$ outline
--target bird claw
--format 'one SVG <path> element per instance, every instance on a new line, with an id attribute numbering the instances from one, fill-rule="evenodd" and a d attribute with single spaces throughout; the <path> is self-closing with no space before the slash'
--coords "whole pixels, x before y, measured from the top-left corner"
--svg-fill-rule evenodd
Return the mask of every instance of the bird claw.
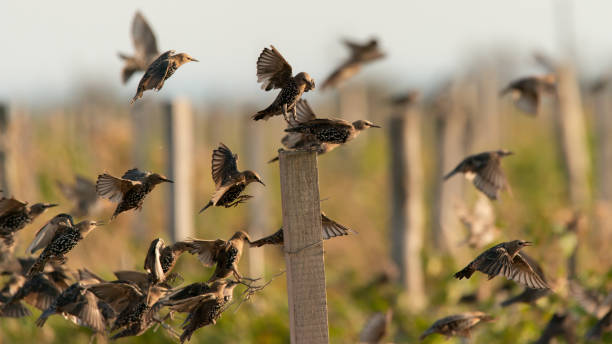
<path id="1" fill-rule="evenodd" d="M 250 195 L 240 195 L 237 199 L 230 203 L 224 206 L 225 208 L 236 207 L 240 204 L 245 202 L 249 199 L 254 197 Z"/>

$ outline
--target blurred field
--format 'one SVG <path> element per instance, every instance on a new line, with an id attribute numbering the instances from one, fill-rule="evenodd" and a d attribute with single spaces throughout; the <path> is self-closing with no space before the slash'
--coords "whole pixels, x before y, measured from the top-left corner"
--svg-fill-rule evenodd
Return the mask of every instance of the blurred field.
<path id="1" fill-rule="evenodd" d="M 473 343 L 524 343 L 536 340 L 553 312 L 567 309 L 577 319 L 577 332 L 580 337 L 596 322 L 567 297 L 566 261 L 576 243 L 581 242 L 578 256 L 579 278 L 587 285 L 604 293 L 612 287 L 610 228 L 597 228 L 596 198 L 598 181 L 592 176 L 593 195 L 584 213 L 587 219 L 584 230 L 575 235 L 564 231 L 565 224 L 572 216 L 561 152 L 552 121 L 554 107 L 544 102 L 544 116 L 532 118 L 519 113 L 507 100 L 502 99 L 495 115 L 499 117 L 500 134 L 494 141 L 474 143 L 478 132 L 468 131 L 464 148 L 469 153 L 505 148 L 517 153 L 503 163 L 514 192 L 513 198 L 506 194 L 494 206 L 501 233 L 491 244 L 519 238 L 537 243 L 526 251 L 541 263 L 556 289 L 556 294 L 538 301 L 537 306 L 520 305 L 502 309 L 498 304 L 510 294 L 498 290 L 505 280 L 500 277 L 486 283 L 485 275 L 477 274 L 469 281 L 452 279 L 452 275 L 483 250 L 459 246 L 455 255 L 433 249 L 432 202 L 436 178 L 436 145 L 432 99 L 427 93 L 421 105 L 427 223 L 422 257 L 425 274 L 428 307 L 420 313 L 405 307 L 406 295 L 393 283 L 372 286 L 371 282 L 390 265 L 388 228 L 390 212 L 389 152 L 386 123 L 392 111 L 386 100 L 393 92 L 384 87 L 372 86 L 366 90 L 368 108 L 363 113 L 384 129 L 367 131 L 350 144 L 319 158 L 321 207 L 332 218 L 358 231 L 358 235 L 331 240 L 325 243 L 325 254 L 330 335 L 332 343 L 355 343 L 362 326 L 371 313 L 392 307 L 395 313 L 389 340 L 399 343 L 412 343 L 435 319 L 461 311 L 481 310 L 496 316 L 496 322 L 479 326 L 474 333 Z M 29 201 L 58 201 L 61 205 L 57 212 L 69 211 L 72 205 L 64 199 L 55 185 L 56 180 L 71 181 L 76 173 L 94 178 L 104 171 L 117 175 L 134 166 L 134 132 L 141 129 L 146 164 L 137 167 L 164 173 L 167 169 L 165 158 L 167 153 L 161 113 L 153 95 L 145 96 L 146 128 L 134 128 L 127 102 L 92 88 L 64 106 L 30 108 L 27 104 L 12 104 L 10 181 L 14 197 Z M 109 280 L 113 270 L 141 269 L 146 250 L 151 240 L 159 236 L 168 239 L 166 212 L 168 188 L 161 186 L 147 198 L 141 216 L 130 211 L 91 235 L 69 254 L 68 266 L 75 268 L 86 266 Z M 247 118 L 255 108 L 237 103 L 201 104 L 195 102 L 195 208 L 204 205 L 214 190 L 209 168 L 211 151 L 221 140 L 239 154 L 239 168 L 246 168 L 241 137 L 245 125 L 265 132 L 264 156 L 272 158 L 278 149 L 283 126 L 280 118 L 251 126 Z M 215 325 L 198 330 L 191 342 L 232 343 L 286 343 L 289 339 L 286 286 L 282 275 L 235 312 L 231 307 Z M 42 330 L 33 325 L 40 312 L 34 309 L 32 317 L 18 320 L 3 318 L 0 322 L 0 343 L 59 343 L 88 342 L 90 332 L 54 315 Z M 234 231 L 246 228 L 247 204 L 231 209 L 215 208 L 202 215 L 193 214 L 197 238 L 228 238 Z M 260 173 L 265 181 L 271 227 L 263 232 L 274 232 L 281 224 L 278 164 L 270 164 Z M 212 271 L 202 267 L 195 257 L 183 256 L 174 270 L 184 275 L 185 283 L 206 280 Z M 284 258 L 279 248 L 265 248 L 265 280 L 284 270 Z M 56 212 L 46 214 L 19 233 L 16 254 L 22 255 L 34 232 Z M 124 343 L 172 343 L 173 339 L 160 329 L 136 338 L 123 339 Z M 339 98 L 333 97 L 328 103 L 312 103 L 318 113 L 334 115 L 342 111 Z M 456 195 L 470 206 L 477 200 L 477 193 L 467 181 L 459 178 L 451 182 L 464 184 L 465 195 Z M 461 295 L 477 291 L 485 298 L 477 305 L 458 304 Z M 104 209 L 94 218 L 106 220 L 112 212 L 112 204 L 103 200 Z M 472 78 L 457 78 L 458 89 L 469 90 Z M 593 121 L 590 103 L 585 101 L 585 112 L 590 129 Z M 243 274 L 248 275 L 248 257 L 247 253 L 240 264 Z M 596 151 L 593 130 L 589 129 L 589 150 Z M 445 343 L 443 336 L 431 336 L 426 343 Z M 466 230 L 460 225 L 454 230 L 462 241 Z M 363 92 L 356 87 L 348 88 L 343 92 Z M 603 342 L 612 342 L 612 334 L 606 334 Z M 179 315 L 173 324 L 178 326 L 184 320 Z M 512 295 L 522 289 L 514 284 Z M 249 191 L 262 186 L 251 185 Z M 504 85 L 499 80 L 496 89 Z"/>

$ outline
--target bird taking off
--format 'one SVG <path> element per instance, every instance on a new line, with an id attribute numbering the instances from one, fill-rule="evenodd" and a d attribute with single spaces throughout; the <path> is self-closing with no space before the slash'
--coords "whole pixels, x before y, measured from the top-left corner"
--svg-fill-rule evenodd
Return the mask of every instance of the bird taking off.
<path id="1" fill-rule="evenodd" d="M 238 156 L 231 151 L 226 145 L 220 143 L 219 147 L 213 151 L 212 160 L 212 176 L 215 183 L 216 191 L 209 202 L 199 211 L 202 212 L 211 206 L 222 206 L 226 208 L 236 206 L 252 197 L 249 195 L 241 195 L 247 185 L 253 182 L 257 182 L 265 186 L 260 177 L 256 172 L 250 170 L 238 171 L 237 167 L 237 163 Z"/>
<path id="2" fill-rule="evenodd" d="M 548 74 L 546 75 L 521 78 L 512 82 L 504 89 L 500 93 L 501 96 L 511 92 L 513 101 L 516 107 L 527 114 L 536 116 L 539 111 L 539 106 L 541 97 L 546 94 L 554 94 L 556 91 L 556 77 L 552 74 Z"/>
<path id="3" fill-rule="evenodd" d="M 324 82 L 321 89 L 324 90 L 330 87 L 337 87 L 356 74 L 360 71 L 363 65 L 383 58 L 385 54 L 379 50 L 378 39 L 372 39 L 364 44 L 357 43 L 349 40 L 344 40 L 344 44 L 351 51 L 351 56 L 334 71 Z"/>
<path id="4" fill-rule="evenodd" d="M 131 99 L 130 103 L 134 103 L 138 99 L 142 97 L 144 91 L 154 89 L 158 91 L 163 87 L 165 80 L 171 77 L 178 68 L 189 61 L 199 62 L 198 60 L 185 53 L 181 53 L 175 54 L 175 50 L 169 50 L 162 54 L 149 65 L 139 83 L 135 96 Z"/>
<path id="5" fill-rule="evenodd" d="M 487 250 L 481 254 L 463 269 L 453 276 L 458 279 L 464 278 L 469 279 L 475 271 L 479 271 L 488 275 L 489 280 L 500 274 L 504 275 L 507 279 L 512 280 L 524 286 L 534 289 L 548 289 L 549 287 L 545 280 L 539 275 L 520 252 L 521 249 L 532 244 L 531 242 L 520 240 L 513 240 L 513 241 L 501 243 Z"/>
<path id="6" fill-rule="evenodd" d="M 121 178 L 117 178 L 105 173 L 98 176 L 96 187 L 96 191 L 99 197 L 106 198 L 114 202 L 119 203 L 111 218 L 111 220 L 118 216 L 122 212 L 133 209 L 141 209 L 146 195 L 152 191 L 156 185 L 165 182 L 173 183 L 174 182 L 159 174 L 148 172 L 142 172 L 137 169 L 130 169 Z"/>
<path id="7" fill-rule="evenodd" d="M 438 333 L 444 335 L 448 338 L 454 336 L 458 336 L 468 338 L 471 336 L 471 330 L 478 324 L 482 322 L 489 322 L 494 320 L 494 318 L 482 312 L 477 311 L 473 312 L 468 312 L 449 316 L 438 320 L 419 337 L 421 341 L 431 334 Z"/>
<path id="8" fill-rule="evenodd" d="M 467 179 L 472 181 L 476 188 L 482 192 L 492 200 L 498 199 L 498 194 L 500 190 L 505 189 L 511 194 L 511 190 L 508 184 L 504 173 L 501 167 L 501 158 L 514 153 L 506 150 L 499 150 L 476 154 L 467 157 L 456 166 L 451 172 L 444 176 L 444 181 L 459 173 L 463 173 Z"/>
<path id="9" fill-rule="evenodd" d="M 155 36 L 150 26 L 141 13 L 137 10 L 132 21 L 131 34 L 132 42 L 134 49 L 134 55 L 130 56 L 119 52 L 119 57 L 125 61 L 121 76 L 122 78 L 122 82 L 125 84 L 135 72 L 144 71 L 149 65 L 159 54 Z"/>
<path id="10" fill-rule="evenodd" d="M 294 111 L 294 120 L 296 116 L 295 110 L 295 106 L 297 102 L 301 97 L 303 93 L 315 89 L 315 83 L 308 73 L 301 72 L 293 77 L 292 68 L 275 47 L 271 46 L 270 48 L 264 48 L 257 61 L 257 81 L 262 83 L 261 88 L 267 91 L 274 89 L 282 89 L 271 105 L 265 109 L 258 112 L 251 118 L 255 120 L 268 119 L 273 116 L 279 115 L 283 115 L 286 121 L 288 121 L 288 111 Z"/>

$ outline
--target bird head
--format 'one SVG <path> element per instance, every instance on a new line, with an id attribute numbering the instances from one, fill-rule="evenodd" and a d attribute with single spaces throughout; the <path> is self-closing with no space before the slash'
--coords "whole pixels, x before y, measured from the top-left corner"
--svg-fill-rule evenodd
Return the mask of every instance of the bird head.
<path id="1" fill-rule="evenodd" d="M 380 126 L 376 125 L 375 126 L 372 122 L 365 120 L 358 120 L 352 123 L 353 127 L 357 130 L 363 130 L 367 128 L 380 128 Z"/>
<path id="2" fill-rule="evenodd" d="M 229 240 L 240 239 L 244 241 L 250 242 L 250 238 L 248 234 L 246 232 L 242 231 L 237 231 Z"/>
<path id="3" fill-rule="evenodd" d="M 173 56 L 173 58 L 175 58 L 179 66 L 186 63 L 189 62 L 198 62 L 200 61 L 192 57 L 188 54 L 184 53 L 180 53 Z"/>
<path id="4" fill-rule="evenodd" d="M 512 241 L 507 243 L 506 248 L 509 254 L 513 255 L 515 253 L 519 251 L 523 248 L 527 246 L 531 246 L 532 242 L 521 240 L 514 240 Z"/>
<path id="5" fill-rule="evenodd" d="M 36 203 L 30 207 L 29 214 L 32 216 L 37 216 L 43 213 L 49 208 L 53 207 L 58 206 L 58 204 L 44 203 Z"/>
<path id="6" fill-rule="evenodd" d="M 299 72 L 295 77 L 295 78 L 299 85 L 305 84 L 306 86 L 305 92 L 315 89 L 315 82 L 313 78 L 307 73 L 303 72 Z"/>
<path id="7" fill-rule="evenodd" d="M 233 291 L 236 286 L 240 284 L 240 282 L 232 280 L 228 280 L 223 291 L 223 295 L 225 303 L 226 302 L 230 302 L 233 298 Z"/>
<path id="8" fill-rule="evenodd" d="M 244 173 L 247 183 L 256 182 L 257 182 L 265 186 L 265 185 L 258 174 L 256 172 L 249 170 L 245 170 Z"/>
<path id="9" fill-rule="evenodd" d="M 75 225 L 75 228 L 84 236 L 90 232 L 92 230 L 97 227 L 105 225 L 104 224 L 104 222 L 99 221 L 95 221 L 85 220 Z"/>
<path id="10" fill-rule="evenodd" d="M 498 150 L 497 153 L 500 157 L 504 157 L 509 155 L 513 155 L 514 154 L 513 152 L 508 150 L 502 149 L 503 150 Z"/>
<path id="11" fill-rule="evenodd" d="M 155 185 L 159 184 L 163 182 L 174 183 L 172 180 L 168 179 L 164 176 L 156 173 L 153 173 L 147 177 L 147 181 L 152 184 Z"/>
<path id="12" fill-rule="evenodd" d="M 74 221 L 72 216 L 68 214 L 64 213 L 63 213 L 56 215 L 51 221 L 52 224 L 57 225 L 64 225 L 72 227 L 74 227 Z"/>

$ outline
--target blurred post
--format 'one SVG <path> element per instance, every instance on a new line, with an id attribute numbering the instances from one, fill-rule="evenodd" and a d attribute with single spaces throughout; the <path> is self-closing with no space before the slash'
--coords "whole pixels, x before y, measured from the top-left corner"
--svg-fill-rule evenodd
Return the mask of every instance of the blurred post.
<path id="1" fill-rule="evenodd" d="M 0 103 L 0 190 L 3 190 L 4 195 L 10 195 L 10 190 L 7 175 L 8 171 L 7 162 L 7 155 L 8 141 L 7 143 L 9 120 L 9 116 L 8 105 Z"/>
<path id="2" fill-rule="evenodd" d="M 167 134 L 168 159 L 169 169 L 168 178 L 174 181 L 170 189 L 170 208 L 169 224 L 170 236 L 173 242 L 183 240 L 193 235 L 193 218 L 194 214 L 192 201 L 193 181 L 192 175 L 193 167 L 193 113 L 190 102 L 183 98 L 178 98 L 165 106 L 165 111 Z"/>
<path id="3" fill-rule="evenodd" d="M 149 127 L 147 115 L 148 111 L 152 104 L 144 99 L 142 102 L 135 102 L 130 109 L 131 120 L 132 150 L 132 157 L 135 167 L 142 169 L 147 163 L 147 151 L 149 147 L 148 140 Z M 134 237 L 141 237 L 146 233 L 147 227 L 145 219 L 145 214 L 141 211 L 135 213 L 134 221 L 132 221 L 133 233 Z"/>
<path id="4" fill-rule="evenodd" d="M 316 344 L 329 342 L 326 292 L 325 285 L 325 269 L 324 262 L 317 162 L 315 152 L 285 152 L 279 152 L 280 175 L 285 252 L 291 344 L 301 343 Z"/>
<path id="5" fill-rule="evenodd" d="M 243 129 L 245 164 L 255 171 L 262 171 L 266 170 L 266 160 L 263 154 L 264 132 L 265 128 L 255 128 L 257 123 L 251 120 L 245 119 Z M 250 193 L 258 201 L 252 202 L 247 202 L 248 213 L 247 216 L 247 231 L 251 237 L 259 238 L 263 236 L 268 228 L 268 200 L 263 188 L 255 188 Z M 249 260 L 249 275 L 253 277 L 263 276 L 265 267 L 264 262 L 264 250 L 248 250 Z M 251 110 L 246 113 L 251 113 Z"/>
<path id="6" fill-rule="evenodd" d="M 602 236 L 603 242 L 610 242 L 612 231 L 609 229 L 612 228 L 612 178 L 611 174 L 612 168 L 612 115 L 610 99 L 610 90 L 606 88 L 594 94 L 594 124 L 596 139 L 596 163 L 597 179 L 596 210 L 597 227 L 600 233 L 609 233 L 605 236 Z"/>
<path id="7" fill-rule="evenodd" d="M 426 305 L 426 296 L 424 290 L 424 282 L 421 255 L 423 240 L 424 210 L 423 199 L 423 164 L 421 156 L 421 114 L 414 103 L 416 99 L 407 99 L 402 102 L 398 102 L 396 112 L 391 116 L 389 126 L 390 134 L 392 210 L 391 219 L 391 252 L 392 258 L 400 270 L 400 279 L 408 297 L 409 308 L 416 312 L 423 309 Z"/>

